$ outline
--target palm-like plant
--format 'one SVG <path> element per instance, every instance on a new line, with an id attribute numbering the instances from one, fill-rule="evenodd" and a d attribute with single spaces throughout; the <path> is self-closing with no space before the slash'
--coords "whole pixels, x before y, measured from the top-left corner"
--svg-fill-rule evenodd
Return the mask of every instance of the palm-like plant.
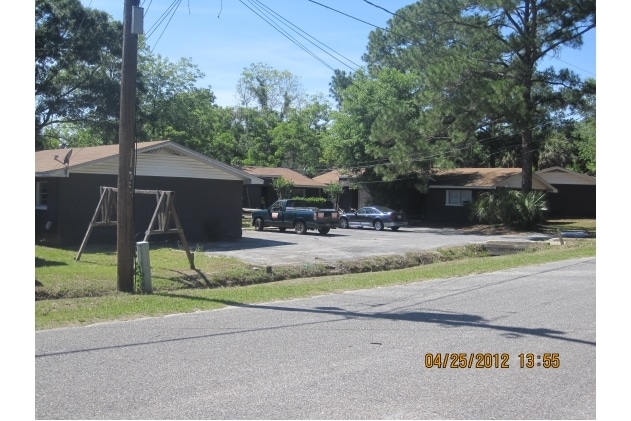
<path id="1" fill-rule="evenodd" d="M 531 228 L 537 223 L 543 220 L 548 210 L 548 205 L 545 192 L 532 190 L 526 194 L 520 193 L 519 201 L 518 199 L 515 203 L 517 212 L 514 212 L 518 218 L 518 222 L 517 226 L 521 228 Z"/>
<path id="2" fill-rule="evenodd" d="M 518 190 L 504 189 L 499 189 L 495 192 L 486 192 L 481 194 L 476 201 L 471 204 L 471 218 L 487 224 L 501 224 L 507 227 L 525 229 L 530 228 L 543 219 L 548 211 L 548 206 L 545 192 L 537 191 L 531 191 L 525 194 Z"/>
<path id="3" fill-rule="evenodd" d="M 485 224 L 497 224 L 502 222 L 499 209 L 499 199 L 497 195 L 489 192 L 481 193 L 477 200 L 471 203 L 471 218 Z"/>

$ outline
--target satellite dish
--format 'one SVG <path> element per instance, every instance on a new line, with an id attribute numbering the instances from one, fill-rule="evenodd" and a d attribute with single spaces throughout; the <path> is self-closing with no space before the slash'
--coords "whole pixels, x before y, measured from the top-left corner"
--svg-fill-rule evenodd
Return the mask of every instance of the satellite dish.
<path id="1" fill-rule="evenodd" d="M 72 154 L 72 150 L 71 148 L 65 156 L 63 162 L 64 165 L 69 165 L 70 158 Z"/>

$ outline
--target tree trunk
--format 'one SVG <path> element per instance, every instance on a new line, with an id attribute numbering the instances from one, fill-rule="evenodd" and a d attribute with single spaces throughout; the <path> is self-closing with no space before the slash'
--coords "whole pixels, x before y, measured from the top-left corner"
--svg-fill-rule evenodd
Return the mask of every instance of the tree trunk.
<path id="1" fill-rule="evenodd" d="M 521 189 L 523 193 L 529 193 L 532 189 L 532 164 L 533 160 L 532 151 L 532 129 L 527 127 L 522 133 L 522 172 Z"/>

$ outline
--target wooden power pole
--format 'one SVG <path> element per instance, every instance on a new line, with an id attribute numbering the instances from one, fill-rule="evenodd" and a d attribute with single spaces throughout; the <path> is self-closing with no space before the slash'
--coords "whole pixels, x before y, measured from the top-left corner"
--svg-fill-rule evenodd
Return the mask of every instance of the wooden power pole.
<path id="1" fill-rule="evenodd" d="M 132 8 L 139 5 L 139 0 L 124 0 L 122 67 L 120 104 L 119 145 L 118 193 L 117 202 L 117 250 L 118 290 L 124 292 L 134 292 L 134 203 L 135 147 L 136 91 L 138 35 L 132 32 Z"/>

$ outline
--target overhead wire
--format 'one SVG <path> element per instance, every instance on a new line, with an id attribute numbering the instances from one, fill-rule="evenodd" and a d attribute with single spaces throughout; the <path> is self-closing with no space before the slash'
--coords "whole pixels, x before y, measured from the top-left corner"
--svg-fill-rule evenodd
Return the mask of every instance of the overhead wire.
<path id="1" fill-rule="evenodd" d="M 319 44 L 338 55 L 354 65 L 356 68 L 361 66 L 325 44 L 306 32 L 301 29 L 277 13 L 267 6 L 264 5 L 261 1 L 257 0 L 252 0 L 268 10 L 275 15 L 279 17 L 282 21 L 286 22 L 294 28 L 295 28 L 300 32 L 306 35 L 310 38 L 314 40 Z M 331 57 L 336 60 L 353 70 L 353 68 L 328 52 L 308 39 L 303 36 L 308 41 L 319 49 L 324 52 Z"/>
<path id="2" fill-rule="evenodd" d="M 418 23 L 413 21 L 409 19 L 403 15 L 391 11 L 368 0 L 362 0 L 366 3 L 374 7 L 384 11 L 390 14 L 418 26 Z M 575 68 L 591 75 L 595 76 L 595 74 L 590 71 L 563 60 L 553 55 L 550 58 L 557 60 L 567 65 Z M 313 1 L 309 0 L 307 1 Z"/>
<path id="3" fill-rule="evenodd" d="M 315 4 L 325 8 L 336 12 L 352 19 L 356 20 L 360 22 L 379 29 L 385 30 L 385 28 L 382 28 L 377 25 L 375 25 L 363 20 L 348 14 L 340 11 L 331 7 L 318 2 L 313 0 L 306 0 L 308 1 Z"/>
<path id="4" fill-rule="evenodd" d="M 251 8 L 247 5 L 241 0 L 242 5 L 243 4 L 259 16 L 259 17 L 279 31 L 284 34 L 287 33 L 281 30 L 274 24 L 268 21 L 268 19 L 262 17 L 261 15 L 264 14 L 269 17 L 270 15 L 261 10 L 261 8 L 254 5 L 251 5 L 261 12 L 261 14 L 257 13 Z M 376 160 L 371 163 L 362 163 L 355 169 L 373 167 L 387 165 L 393 165 L 393 164 L 383 160 Z M 320 3 L 309 0 L 319 5 L 329 8 L 329 9 L 348 16 L 350 16 L 335 9 L 325 6 Z M 413 161 L 423 161 L 432 159 L 436 159 L 438 157 L 424 157 L 422 158 L 416 159 Z M 296 42 L 294 38 L 290 36 L 289 39 L 296 43 L 304 50 L 304 45 Z M 270 10 L 274 15 L 281 16 L 266 6 L 262 6 Z M 315 56 L 311 51 L 307 51 L 310 55 Z M 290 22 L 285 19 L 281 17 L 280 18 L 288 22 Z M 330 70 L 331 66 L 326 65 Z M 260 2 L 256 0 L 252 0 L 255 1 L 260 4 Z M 296 27 L 296 26 L 290 23 L 292 26 Z M 313 58 L 319 59 L 319 57 L 315 57 Z M 378 28 L 379 26 L 373 25 L 374 26 Z M 359 65 L 358 68 L 362 68 Z M 351 69 L 352 70 L 358 70 L 356 69 Z M 307 33 L 301 30 L 300 31 Z M 270 19 L 274 19 L 273 17 Z"/>
<path id="5" fill-rule="evenodd" d="M 315 4 L 328 9 L 345 16 L 356 20 L 382 30 L 389 33 L 389 30 L 367 22 L 331 7 L 325 5 L 319 2 L 312 0 L 307 0 Z M 393 164 L 386 161 L 380 160 L 375 160 L 369 164 L 368 162 L 362 163 L 355 169 L 373 167 Z M 365 69 L 365 67 L 357 65 L 358 69 Z M 385 9 L 382 9 L 391 14 L 393 13 Z M 431 156 L 430 158 L 420 159 L 423 160 L 428 159 L 432 159 Z M 401 36 L 405 39 L 407 37 Z M 357 69 L 350 69 L 356 71 Z M 374 4 L 371 5 L 375 6 Z"/>
<path id="6" fill-rule="evenodd" d="M 313 0 L 307 0 L 313 3 L 346 16 L 383 30 L 388 33 L 389 30 L 368 23 L 335 9 Z M 381 10 L 417 25 L 419 23 L 411 21 L 404 16 L 402 16 L 372 2 L 367 0 L 362 0 L 366 3 Z M 394 165 L 393 163 L 385 162 L 377 162 L 380 160 L 375 160 L 374 163 L 364 163 L 364 164 L 352 169 L 356 170 L 362 168 L 373 167 L 387 165 Z M 505 145 L 491 154 L 499 154 L 504 151 L 519 147 L 522 143 L 515 143 L 517 144 Z M 435 159 L 446 156 L 443 154 L 435 156 L 430 156 L 411 160 L 414 161 L 423 161 Z M 479 145 L 500 137 L 499 136 L 480 140 L 475 143 Z M 460 150 L 470 148 L 472 145 L 467 145 L 452 151 L 452 153 L 456 153 L 456 150 Z M 568 65 L 575 67 L 570 63 L 565 62 L 559 59 L 561 61 Z M 535 148 L 530 151 L 535 152 L 541 148 Z M 587 71 L 585 72 L 592 73 Z"/>
<path id="7" fill-rule="evenodd" d="M 311 35 L 304 31 L 258 0 L 239 0 L 242 4 L 289 40 L 322 64 L 331 70 L 335 70 L 329 64 L 281 27 L 287 28 L 301 37 L 334 59 L 350 69 L 356 71 L 364 67 L 354 62 L 336 51 L 332 48 L 321 42 Z M 182 0 L 174 0 L 167 10 L 151 28 L 147 36 L 148 37 L 154 34 L 161 24 L 166 20 L 166 24 L 160 36 L 159 40 L 166 29 L 174 14 L 180 6 Z M 310 2 L 330 10 L 378 29 L 388 32 L 389 30 L 370 23 L 313 0 L 308 0 Z M 359 163 L 355 169 L 367 168 L 386 165 L 395 165 L 389 161 L 375 160 L 371 162 Z M 412 162 L 421 162 L 446 157 L 443 153 L 437 155 L 421 157 L 412 159 Z M 307 38 L 309 38 L 313 40 L 354 65 L 355 69 L 347 63 L 332 55 Z M 398 16 L 397 13 L 392 12 L 368 0 L 364 0 L 367 4 L 380 9 L 394 16 Z M 505 150 L 511 149 L 520 146 L 520 144 L 505 145 L 493 154 L 498 154 Z M 479 140 L 478 144 L 490 141 L 500 136 Z M 457 148 L 457 150 L 465 149 L 471 147 L 471 145 L 466 145 L 461 148 Z M 536 148 L 533 151 L 540 149 Z"/>
<path id="8" fill-rule="evenodd" d="M 260 10 L 260 7 L 251 4 L 251 2 L 249 6 L 244 0 L 239 0 L 240 2 L 254 13 L 260 18 L 275 29 L 284 36 L 295 44 L 304 51 L 310 55 L 326 67 L 333 71 L 335 70 L 327 63 L 303 45 L 292 36 L 278 26 L 278 25 L 271 22 L 269 17 L 264 17 L 265 12 Z M 255 11 L 254 8 L 255 8 L 260 12 Z"/>
<path id="9" fill-rule="evenodd" d="M 369 4 L 372 6 L 382 10 L 394 16 L 396 16 L 396 13 L 390 11 L 381 6 L 375 4 L 367 0 L 363 0 L 364 2 Z"/>
<path id="10" fill-rule="evenodd" d="M 308 1 L 322 7 L 352 19 L 381 30 L 387 33 L 391 33 L 411 43 L 412 41 L 410 38 L 402 34 L 394 32 L 390 29 L 381 27 L 377 25 L 368 22 L 353 16 L 334 8 L 313 0 L 306 0 Z M 418 23 L 414 22 L 415 26 Z M 400 16 L 395 14 L 394 14 L 396 16 Z"/>
<path id="11" fill-rule="evenodd" d="M 151 50 L 152 51 L 155 49 L 161 38 L 165 32 L 170 23 L 172 18 L 182 2 L 182 0 L 173 0 L 166 10 L 154 23 L 148 30 L 145 35 L 145 39 L 148 41 L 159 28 L 164 24 L 164 27 L 158 38 L 154 44 Z M 164 23 L 166 19 L 166 25 Z"/>
<path id="12" fill-rule="evenodd" d="M 456 156 L 457 152 L 470 148 L 473 145 L 469 144 L 456 148 L 452 148 L 450 152 L 440 152 L 436 154 L 425 155 L 415 158 L 410 158 L 407 163 L 416 162 L 420 163 L 425 162 L 431 162 L 441 158 L 448 158 L 451 156 Z M 372 168 L 397 165 L 385 158 L 381 159 L 358 162 L 353 167 L 345 167 L 344 170 L 355 171 L 364 170 L 368 168 Z M 506 145 L 503 145 L 493 152 L 489 153 L 489 156 L 498 155 L 505 151 L 517 148 L 521 146 L 521 142 L 517 142 Z M 487 137 L 476 141 L 475 145 L 483 145 L 493 140 L 497 140 L 503 138 L 510 137 L 511 133 L 500 135 Z M 316 167 L 315 170 L 322 173 L 340 168 L 325 166 L 321 167 Z M 533 129 L 541 129 L 553 123 L 549 122 L 536 125 Z M 534 152 L 540 150 L 540 147 L 535 147 L 529 151 Z M 402 180 L 408 178 L 397 178 L 397 180 Z M 386 181 L 374 181 L 370 183 L 382 182 Z"/>
<path id="13" fill-rule="evenodd" d="M 281 25 L 287 27 L 332 58 L 351 70 L 356 71 L 360 69 L 366 70 L 365 66 L 355 62 L 301 29 L 264 4 L 260 0 L 240 0 L 240 2 L 271 26 L 282 34 L 304 51 L 313 57 L 326 67 L 333 71 L 336 70 L 319 56 L 286 32 L 286 31 L 280 28 Z M 307 0 L 313 3 L 342 15 L 386 32 L 390 32 L 387 28 L 383 28 L 321 3 L 313 0 Z M 328 50 L 334 52 L 335 56 L 314 43 L 310 39 L 325 47 Z M 407 37 L 401 34 L 397 35 L 411 42 Z M 256 8 L 260 13 L 255 12 L 252 8 Z M 272 23 L 271 20 L 278 22 L 278 24 Z M 249 6 L 244 2 L 247 1 L 252 7 Z M 251 2 L 256 2 L 256 6 Z M 267 9 L 267 12 L 261 9 Z M 349 65 L 350 62 L 353 66 Z"/>

